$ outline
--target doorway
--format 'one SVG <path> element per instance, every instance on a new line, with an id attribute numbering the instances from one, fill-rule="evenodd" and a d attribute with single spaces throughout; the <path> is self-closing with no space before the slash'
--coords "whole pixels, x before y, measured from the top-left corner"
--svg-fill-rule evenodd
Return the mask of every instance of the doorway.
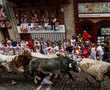
<path id="1" fill-rule="evenodd" d="M 3 39 L 6 40 L 10 39 L 8 29 L 6 28 L 1 28 L 1 32 L 3 36 Z"/>
<path id="2" fill-rule="evenodd" d="M 26 41 L 31 40 L 32 40 L 31 34 L 29 33 L 21 33 L 20 35 L 20 39 L 23 40 L 28 40 Z"/>

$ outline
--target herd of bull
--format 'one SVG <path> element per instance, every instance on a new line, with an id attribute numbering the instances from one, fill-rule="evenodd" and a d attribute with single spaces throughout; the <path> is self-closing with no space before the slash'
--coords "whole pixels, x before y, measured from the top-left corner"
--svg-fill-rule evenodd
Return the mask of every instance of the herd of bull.
<path id="1" fill-rule="evenodd" d="M 21 55 L 17 56 L 10 56 L 0 55 L 0 66 L 4 66 L 7 70 L 9 72 L 19 72 L 23 73 L 26 78 L 32 78 L 36 84 L 41 83 L 43 82 L 41 81 L 46 81 L 44 82 L 48 84 L 52 84 L 51 78 L 57 78 L 60 74 L 61 73 L 65 73 L 63 74 L 68 75 L 71 80 L 74 80 L 72 71 L 77 73 L 82 72 L 86 73 L 96 80 L 96 81 L 100 82 L 105 80 L 105 78 L 110 78 L 110 63 L 102 61 L 98 61 L 84 58 L 80 58 L 76 60 L 72 60 L 71 58 L 61 55 L 45 55 L 38 53 L 31 53 L 25 52 Z M 85 80 L 91 81 L 88 78 Z"/>

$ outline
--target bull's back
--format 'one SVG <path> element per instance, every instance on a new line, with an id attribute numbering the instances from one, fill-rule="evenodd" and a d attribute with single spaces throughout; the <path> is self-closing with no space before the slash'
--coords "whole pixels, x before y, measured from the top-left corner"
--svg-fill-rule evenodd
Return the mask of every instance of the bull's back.
<path id="1" fill-rule="evenodd" d="M 34 58 L 31 63 L 31 67 L 34 68 L 39 69 L 39 68 L 45 71 L 51 72 L 55 72 L 53 71 L 56 70 L 60 69 L 60 65 L 61 59 L 57 58 L 48 59 L 46 58 Z"/>
<path id="2" fill-rule="evenodd" d="M 33 58 L 31 62 L 31 69 L 39 69 L 49 72 L 56 72 L 58 70 L 62 70 L 60 69 L 65 68 L 65 65 L 68 61 L 68 59 L 63 57 L 56 57 L 58 58 L 53 58 L 49 59 L 45 58 Z"/>

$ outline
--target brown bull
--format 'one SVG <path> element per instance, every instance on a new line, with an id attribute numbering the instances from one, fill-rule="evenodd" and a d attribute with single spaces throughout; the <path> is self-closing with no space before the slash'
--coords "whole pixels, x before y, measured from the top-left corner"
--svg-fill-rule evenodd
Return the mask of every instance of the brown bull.
<path id="1" fill-rule="evenodd" d="M 15 71 L 16 73 L 16 71 L 20 72 L 24 72 L 25 69 L 26 71 L 26 67 L 29 66 L 29 63 L 32 59 L 32 57 L 30 53 L 26 52 L 25 52 L 21 55 L 19 55 L 14 58 L 14 60 L 11 60 L 13 61 L 9 63 L 9 67 L 11 71 Z"/>

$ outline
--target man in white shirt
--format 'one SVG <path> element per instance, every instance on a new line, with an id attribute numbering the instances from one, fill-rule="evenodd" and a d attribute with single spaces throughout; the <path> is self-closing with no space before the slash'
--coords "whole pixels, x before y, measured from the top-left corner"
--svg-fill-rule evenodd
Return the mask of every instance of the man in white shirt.
<path id="1" fill-rule="evenodd" d="M 97 53 L 95 44 L 92 44 L 90 56 L 90 59 L 96 60 L 97 59 L 96 56 L 96 51 Z"/>
<path id="2" fill-rule="evenodd" d="M 51 46 L 47 46 L 46 51 L 46 52 L 48 55 L 52 53 L 52 47 Z"/>
<path id="3" fill-rule="evenodd" d="M 59 48 L 57 44 L 54 48 L 54 50 L 55 54 L 59 53 Z"/>
<path id="4" fill-rule="evenodd" d="M 98 45 L 97 48 L 98 60 L 102 61 L 104 53 L 104 52 L 101 45 Z"/>
<path id="5" fill-rule="evenodd" d="M 73 35 L 71 41 L 70 39 L 71 45 L 71 46 L 75 46 L 76 40 L 74 36 Z"/>
<path id="6" fill-rule="evenodd" d="M 26 41 L 22 41 L 21 43 L 21 47 L 25 47 L 24 48 L 28 45 L 26 45 Z"/>

